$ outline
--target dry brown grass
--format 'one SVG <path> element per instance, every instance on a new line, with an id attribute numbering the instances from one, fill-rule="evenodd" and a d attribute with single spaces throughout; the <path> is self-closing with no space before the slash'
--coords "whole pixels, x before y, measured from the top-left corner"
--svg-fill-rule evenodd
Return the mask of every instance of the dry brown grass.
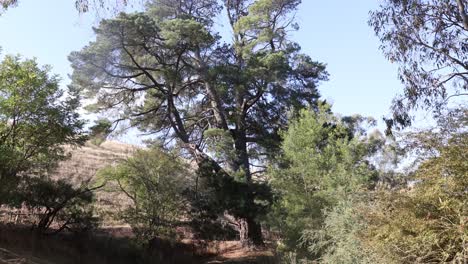
<path id="1" fill-rule="evenodd" d="M 98 146 L 88 143 L 81 147 L 77 148 L 65 147 L 66 152 L 71 157 L 59 163 L 57 168 L 48 174 L 51 179 L 58 180 L 65 180 L 76 187 L 84 185 L 92 186 L 95 184 L 96 174 L 99 170 L 109 165 L 115 164 L 132 155 L 138 148 L 137 146 L 122 143 L 114 141 L 105 141 L 102 145 Z M 96 212 L 98 217 L 104 220 L 103 225 L 116 225 L 121 224 L 114 221 L 109 212 L 117 212 L 121 205 L 125 205 L 129 200 L 122 194 L 108 193 L 100 190 L 96 192 Z M 4 206 L 0 206 L 0 223 L 21 224 L 31 224 L 36 220 L 25 207 L 17 209 Z"/>
<path id="2" fill-rule="evenodd" d="M 70 156 L 70 158 L 60 163 L 56 169 L 50 175 L 52 179 L 63 179 L 75 186 L 79 186 L 85 184 L 91 186 L 95 185 L 96 175 L 99 170 L 110 165 L 114 165 L 123 160 L 131 156 L 136 150 L 140 149 L 140 147 L 115 141 L 104 141 L 99 147 L 88 142 L 83 147 L 77 148 L 73 148 L 67 147 L 66 149 Z M 96 214 L 102 221 L 102 225 L 109 226 L 122 225 L 123 223 L 116 221 L 113 215 L 121 210 L 123 205 L 129 204 L 129 200 L 124 194 L 115 192 L 110 193 L 103 190 L 99 190 L 95 192 L 96 198 Z M 107 189 L 112 189 L 112 186 L 106 186 Z"/>
<path id="3" fill-rule="evenodd" d="M 70 158 L 60 163 L 58 167 L 51 175 L 53 179 L 65 179 L 74 184 L 80 184 L 94 179 L 98 170 L 109 165 L 115 164 L 120 161 L 132 155 L 138 148 L 137 146 L 122 143 L 114 141 L 107 141 L 99 146 L 94 145 L 90 143 L 86 143 L 85 146 L 78 148 L 73 148 L 67 147 L 66 150 L 71 156 Z"/>

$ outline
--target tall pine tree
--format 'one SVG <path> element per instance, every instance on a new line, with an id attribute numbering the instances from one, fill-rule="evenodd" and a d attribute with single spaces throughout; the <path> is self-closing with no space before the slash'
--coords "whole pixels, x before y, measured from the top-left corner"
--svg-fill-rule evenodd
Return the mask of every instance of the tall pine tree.
<path id="1" fill-rule="evenodd" d="M 265 207 L 255 201 L 265 198 L 262 184 L 254 177 L 271 153 L 278 148 L 281 140 L 277 132 L 286 127 L 288 112 L 306 107 L 315 108 L 319 97 L 317 83 L 327 78 L 324 65 L 314 61 L 308 56 L 300 52 L 300 46 L 288 39 L 288 31 L 298 28 L 291 15 L 300 4 L 300 0 L 227 0 L 221 3 L 215 0 L 154 0 L 142 13 L 122 14 L 115 18 L 102 21 L 95 31 L 97 38 L 80 51 L 72 53 L 70 57 L 74 71 L 72 85 L 96 100 L 93 109 L 98 112 L 113 110 L 119 114 L 116 120 L 128 120 L 141 130 L 152 133 L 165 143 L 176 142 L 184 149 L 184 153 L 195 159 L 202 175 L 213 188 L 223 209 L 237 219 L 241 241 L 245 244 L 263 244 L 258 216 L 262 214 Z M 216 18 L 226 14 L 231 28 L 231 42 L 224 44 L 214 26 Z M 226 142 L 215 154 L 209 146 L 213 142 Z"/>

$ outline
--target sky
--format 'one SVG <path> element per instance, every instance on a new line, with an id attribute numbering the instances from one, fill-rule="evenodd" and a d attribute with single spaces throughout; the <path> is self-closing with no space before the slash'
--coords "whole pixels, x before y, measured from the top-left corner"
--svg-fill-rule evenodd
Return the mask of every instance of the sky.
<path id="1" fill-rule="evenodd" d="M 309 55 L 315 60 L 325 63 L 331 79 L 321 84 L 319 90 L 323 98 L 333 103 L 333 110 L 343 115 L 360 114 L 366 116 L 372 116 L 379 121 L 379 129 L 385 128 L 381 117 L 388 115 L 391 102 L 394 96 L 402 91 L 402 86 L 397 77 L 397 66 L 386 60 L 379 48 L 379 40 L 367 23 L 369 11 L 378 8 L 378 1 L 372 0 L 349 1 L 337 0 L 318 1 L 303 0 L 296 15 L 301 30 L 294 33 L 292 38 L 302 46 L 303 52 Z M 8 10 L 0 16 L 0 40 L 1 54 L 19 54 L 26 58 L 36 58 L 40 65 L 52 65 L 52 72 L 62 77 L 62 85 L 66 85 L 70 82 L 68 76 L 72 71 L 67 58 L 70 52 L 79 50 L 95 38 L 91 27 L 97 25 L 97 17 L 92 14 L 81 15 L 76 11 L 73 0 L 20 0 L 19 6 Z M 135 132 L 130 135 L 121 136 L 120 140 L 135 144 Z"/>

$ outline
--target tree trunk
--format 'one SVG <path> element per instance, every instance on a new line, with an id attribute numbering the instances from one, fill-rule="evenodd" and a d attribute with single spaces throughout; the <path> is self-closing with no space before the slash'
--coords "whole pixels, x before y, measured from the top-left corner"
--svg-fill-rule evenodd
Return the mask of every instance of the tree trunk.
<path id="1" fill-rule="evenodd" d="M 459 9 L 459 13 L 462 19 L 462 20 L 465 30 L 468 30 L 468 16 L 465 10 L 465 5 L 463 1 L 464 0 L 456 0 Z"/>
<path id="2" fill-rule="evenodd" d="M 261 225 L 258 223 L 252 218 L 248 217 L 249 218 L 243 218 L 238 220 L 239 224 L 239 232 L 240 240 L 241 244 L 245 247 L 262 246 L 264 245 L 263 238 L 261 230 Z"/>
<path id="3" fill-rule="evenodd" d="M 239 235 L 242 245 L 247 247 L 256 246 L 264 246 L 261 229 L 261 225 L 255 220 L 255 216 L 250 211 L 255 211 L 254 194 L 252 190 L 252 175 L 250 169 L 250 162 L 247 149 L 247 143 L 244 125 L 244 120 L 238 120 L 238 130 L 235 139 L 235 144 L 238 166 L 243 169 L 245 179 L 244 180 L 248 187 L 248 190 L 244 193 L 246 201 L 245 210 L 245 214 L 248 216 L 239 220 Z"/>
<path id="4" fill-rule="evenodd" d="M 242 245 L 249 247 L 254 246 L 264 246 L 263 239 L 261 229 L 261 225 L 255 220 L 255 216 L 246 211 L 244 214 L 245 216 L 240 217 L 239 215 L 235 216 L 238 223 L 239 229 L 239 237 Z M 218 163 L 213 160 L 195 145 L 187 145 L 194 158 L 195 158 L 199 166 L 203 166 L 204 163 L 210 164 L 215 172 L 216 174 L 221 173 L 218 177 L 230 177 L 224 169 L 220 167 Z M 245 195 L 246 205 L 245 209 L 255 209 L 254 198 L 254 194 L 250 188 L 242 195 Z M 248 176 L 247 179 L 251 180 L 250 170 L 247 169 Z"/>

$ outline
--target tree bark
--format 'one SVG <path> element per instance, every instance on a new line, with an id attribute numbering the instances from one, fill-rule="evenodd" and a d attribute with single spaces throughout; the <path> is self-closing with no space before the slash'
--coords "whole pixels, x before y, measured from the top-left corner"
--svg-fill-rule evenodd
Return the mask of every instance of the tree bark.
<path id="1" fill-rule="evenodd" d="M 252 188 L 252 177 L 250 169 L 250 162 L 248 154 L 246 136 L 243 118 L 240 118 L 238 125 L 238 132 L 235 136 L 235 144 L 238 166 L 243 169 L 244 176 L 248 189 L 246 193 L 244 193 L 246 201 L 246 206 L 245 210 L 246 216 L 239 220 L 239 235 L 241 244 L 246 247 L 257 246 L 264 246 L 263 238 L 260 225 L 255 218 L 255 214 L 249 211 L 251 210 L 255 211 L 254 194 Z"/>
<path id="2" fill-rule="evenodd" d="M 250 187 L 250 184 L 248 184 L 248 190 L 243 194 L 246 202 L 245 208 L 247 209 L 242 216 L 239 215 L 235 216 L 238 223 L 239 229 L 239 238 L 242 245 L 247 247 L 256 246 L 262 246 L 264 245 L 261 227 L 261 225 L 256 221 L 254 212 L 248 212 L 248 209 L 255 209 L 254 199 L 254 195 Z M 189 150 L 199 166 L 203 166 L 203 164 L 207 163 L 212 165 L 212 168 L 217 175 L 217 177 L 231 177 L 217 162 L 212 159 L 205 153 L 201 150 L 194 144 L 187 144 Z M 247 169 L 246 173 L 249 173 L 249 180 L 250 178 L 250 170 Z"/>
<path id="3" fill-rule="evenodd" d="M 261 230 L 261 225 L 255 221 L 255 219 L 251 217 L 246 217 L 248 218 L 242 218 L 238 220 L 239 224 L 239 230 L 240 240 L 241 244 L 245 247 L 262 246 L 264 245 L 263 238 Z"/>
<path id="4" fill-rule="evenodd" d="M 465 10 L 465 5 L 463 1 L 465 0 L 456 0 L 459 9 L 459 13 L 462 19 L 462 20 L 465 30 L 468 30 L 468 16 Z"/>

